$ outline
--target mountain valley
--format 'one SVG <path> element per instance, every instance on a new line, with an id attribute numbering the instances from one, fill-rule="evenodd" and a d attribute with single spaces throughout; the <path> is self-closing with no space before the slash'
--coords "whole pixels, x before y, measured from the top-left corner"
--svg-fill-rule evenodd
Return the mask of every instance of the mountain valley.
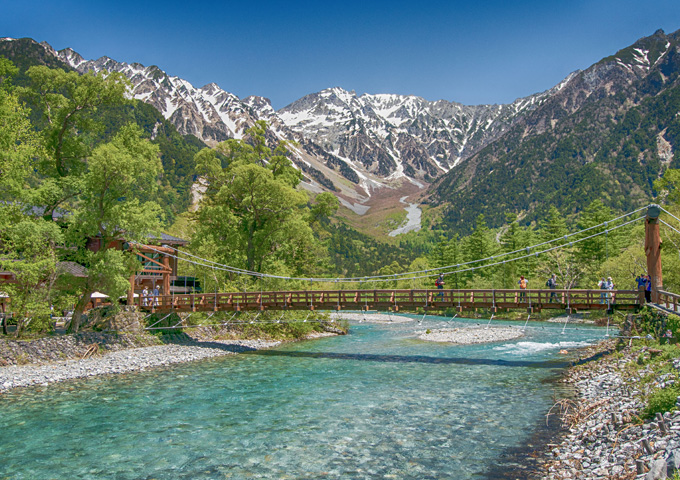
<path id="1" fill-rule="evenodd" d="M 484 213 L 492 226 L 500 226 L 509 210 L 531 223 L 553 203 L 566 214 L 575 213 L 598 196 L 611 206 L 622 210 L 654 197 L 651 184 L 664 168 L 677 162 L 678 126 L 676 102 L 680 67 L 678 34 L 659 31 L 582 71 L 576 71 L 555 87 L 505 105 L 468 106 L 444 100 L 430 102 L 416 96 L 358 94 L 335 87 L 306 96 L 275 112 L 267 98 L 254 96 L 241 99 L 213 83 L 199 88 L 154 66 L 120 62 L 107 57 L 88 61 L 71 48 L 57 51 L 45 42 L 39 44 L 30 39 L 0 39 L 0 54 L 12 59 L 29 51 L 37 63 L 51 62 L 81 71 L 121 72 L 132 82 L 132 97 L 152 106 L 183 135 L 191 135 L 211 146 L 230 138 L 239 139 L 258 119 L 269 122 L 271 141 L 294 140 L 290 158 L 305 176 L 304 187 L 314 193 L 330 191 L 340 199 L 343 217 L 358 229 L 383 238 L 406 217 L 401 199 L 430 205 L 441 216 L 448 231 L 469 231 L 477 214 Z"/>

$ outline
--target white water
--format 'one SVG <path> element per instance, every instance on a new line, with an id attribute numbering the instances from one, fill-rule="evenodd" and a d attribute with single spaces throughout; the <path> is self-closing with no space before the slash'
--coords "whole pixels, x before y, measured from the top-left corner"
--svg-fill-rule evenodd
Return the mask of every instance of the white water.
<path id="1" fill-rule="evenodd" d="M 557 342 L 553 343 L 549 342 L 539 342 L 523 341 L 512 344 L 508 344 L 496 347 L 494 347 L 494 350 L 501 351 L 514 355 L 523 356 L 553 350 L 574 350 L 585 347 L 591 344 L 591 343 L 585 341 L 581 342 L 575 342 L 571 341 L 565 342 Z"/>

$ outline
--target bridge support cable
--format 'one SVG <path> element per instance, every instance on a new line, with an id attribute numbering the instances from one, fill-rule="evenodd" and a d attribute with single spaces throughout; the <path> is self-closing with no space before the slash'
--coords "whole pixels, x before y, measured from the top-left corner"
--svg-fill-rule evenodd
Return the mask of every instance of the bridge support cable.
<path id="1" fill-rule="evenodd" d="M 531 316 L 531 314 L 528 314 L 528 315 L 522 330 L 525 331 L 527 327 L 528 322 Z"/>
<path id="2" fill-rule="evenodd" d="M 308 280 L 311 282 L 326 282 L 335 281 L 345 283 L 359 283 L 364 282 L 369 283 L 391 281 L 395 279 L 395 274 L 388 276 L 379 276 L 356 278 L 312 278 L 284 277 L 251 272 L 246 273 L 240 272 L 233 272 L 232 267 L 220 265 L 215 262 L 210 262 L 214 265 L 207 265 L 174 256 L 173 257 L 196 264 L 243 275 L 245 274 L 255 276 L 261 278 L 274 278 L 286 280 Z M 527 255 L 500 262 L 493 263 L 465 269 L 460 269 L 459 267 L 472 263 L 470 262 L 442 267 L 432 270 L 412 272 L 407 272 L 396 275 L 402 277 L 403 280 L 412 279 L 417 279 L 430 277 L 432 271 L 456 269 L 456 270 L 443 273 L 446 275 L 471 271 L 494 266 L 510 261 L 520 260 L 527 257 Z M 603 231 L 589 236 L 578 239 L 570 243 L 570 245 L 601 235 Z M 640 217 L 611 228 L 614 229 L 621 228 L 644 218 Z M 564 247 L 563 244 L 534 253 L 536 256 L 540 254 Z M 475 263 L 500 257 L 500 255 L 474 261 Z M 427 275 L 417 275 L 410 277 L 406 277 L 406 275 L 421 273 L 427 272 Z M 584 230 L 575 233 L 575 234 L 582 233 Z M 599 225 L 586 230 L 600 226 Z M 550 242 L 544 242 L 542 245 Z M 537 248 L 535 246 L 528 248 Z M 518 252 L 509 252 L 509 254 Z M 562 240 L 561 236 L 558 240 Z"/>
<path id="3" fill-rule="evenodd" d="M 156 322 L 150 326 L 145 329 L 150 329 L 167 318 L 175 312 L 170 312 L 172 313 L 169 313 Z"/>
<path id="4" fill-rule="evenodd" d="M 568 321 L 569 323 L 570 317 L 570 313 L 568 313 L 564 323 L 563 328 L 561 334 L 564 335 L 565 333 L 566 328 Z"/>
<path id="5" fill-rule="evenodd" d="M 393 280 L 395 276 L 404 280 L 430 277 L 433 272 L 443 272 L 447 275 L 453 273 L 451 270 L 460 271 L 472 271 L 497 265 L 501 262 L 486 264 L 484 262 L 496 260 L 503 257 L 520 253 L 522 249 L 468 262 L 440 267 L 433 269 L 405 272 L 399 274 L 379 275 L 368 277 L 334 278 L 313 278 L 309 279 L 297 277 L 287 277 L 276 275 L 272 275 L 240 269 L 202 258 L 176 248 L 170 247 L 177 252 L 189 257 L 195 258 L 198 262 L 184 258 L 182 260 L 207 267 L 211 267 L 240 275 L 249 275 L 261 278 L 274 278 L 288 281 L 297 280 L 307 280 L 319 282 L 328 282 L 336 280 L 344 283 L 371 282 L 383 282 Z M 535 249 L 559 240 L 584 233 L 603 226 L 605 224 L 599 224 L 559 238 L 540 243 L 529 248 Z M 644 207 L 615 218 L 604 223 L 616 222 L 641 211 L 648 207 Z M 571 243 L 578 243 L 603 233 L 599 232 L 593 235 L 575 240 Z M 620 228 L 645 217 L 640 217 L 612 228 Z M 544 253 L 565 246 L 560 245 L 540 251 L 536 254 Z M 464 269 L 460 268 L 482 262 L 482 265 Z M 507 261 L 514 261 L 525 257 L 517 257 Z"/>
<path id="6" fill-rule="evenodd" d="M 492 313 L 488 323 L 486 327 L 485 328 L 485 329 L 489 329 L 491 322 L 493 319 L 495 314 L 493 313 Z"/>
<path id="7" fill-rule="evenodd" d="M 193 313 L 194 312 L 192 312 L 184 318 L 178 315 L 180 319 L 180 320 L 177 324 L 170 328 L 176 328 L 188 319 Z"/>

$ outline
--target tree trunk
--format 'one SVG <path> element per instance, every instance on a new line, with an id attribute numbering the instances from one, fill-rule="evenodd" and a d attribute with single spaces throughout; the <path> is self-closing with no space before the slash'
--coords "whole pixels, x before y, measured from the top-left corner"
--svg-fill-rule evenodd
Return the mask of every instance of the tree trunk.
<path id="1" fill-rule="evenodd" d="M 87 290 L 80 299 L 75 306 L 71 321 L 68 329 L 68 333 L 78 333 L 78 330 L 81 323 L 81 319 L 86 305 L 90 302 L 93 291 L 91 290 Z"/>
<path id="2" fill-rule="evenodd" d="M 2 331 L 4 335 L 7 335 L 6 320 L 6 310 L 4 302 L 0 303 L 0 312 L 2 315 Z"/>

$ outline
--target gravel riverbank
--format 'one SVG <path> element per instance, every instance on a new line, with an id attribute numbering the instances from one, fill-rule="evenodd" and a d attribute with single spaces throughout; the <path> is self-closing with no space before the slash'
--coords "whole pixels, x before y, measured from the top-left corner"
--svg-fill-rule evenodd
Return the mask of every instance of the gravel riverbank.
<path id="1" fill-rule="evenodd" d="M 649 480 L 672 477 L 672 472 L 680 466 L 680 411 L 665 415 L 661 426 L 658 421 L 642 423 L 636 417 L 644 406 L 641 398 L 642 376 L 650 373 L 644 371 L 631 377 L 626 375 L 626 366 L 631 362 L 636 362 L 638 354 L 624 348 L 620 355 L 612 355 L 570 370 L 563 381 L 576 388 L 576 400 L 563 400 L 561 404 L 554 407 L 552 421 L 556 421 L 560 409 L 569 428 L 559 444 L 551 446 L 546 453 L 544 468 L 544 473 L 536 478 L 551 480 L 629 479 L 642 478 Z M 662 375 L 652 380 L 652 385 L 661 386 L 668 380 L 668 375 Z M 674 370 L 680 370 L 680 358 L 673 362 Z M 611 340 L 606 346 L 613 350 L 614 344 Z"/>
<path id="2" fill-rule="evenodd" d="M 463 327 L 465 328 L 443 329 L 429 330 L 420 334 L 418 338 L 422 340 L 437 342 L 444 342 L 464 345 L 496 342 L 513 340 L 524 336 L 524 332 L 520 328 L 504 327 Z"/>
<path id="3" fill-rule="evenodd" d="M 214 340 L 210 341 L 193 341 L 182 344 L 168 344 L 134 348 L 127 348 L 110 351 L 106 354 L 39 364 L 13 365 L 0 367 L 0 394 L 13 388 L 37 385 L 45 386 L 51 383 L 74 379 L 101 375 L 126 373 L 179 363 L 273 347 L 281 343 L 277 341 L 247 340 L 233 340 L 223 341 Z"/>

